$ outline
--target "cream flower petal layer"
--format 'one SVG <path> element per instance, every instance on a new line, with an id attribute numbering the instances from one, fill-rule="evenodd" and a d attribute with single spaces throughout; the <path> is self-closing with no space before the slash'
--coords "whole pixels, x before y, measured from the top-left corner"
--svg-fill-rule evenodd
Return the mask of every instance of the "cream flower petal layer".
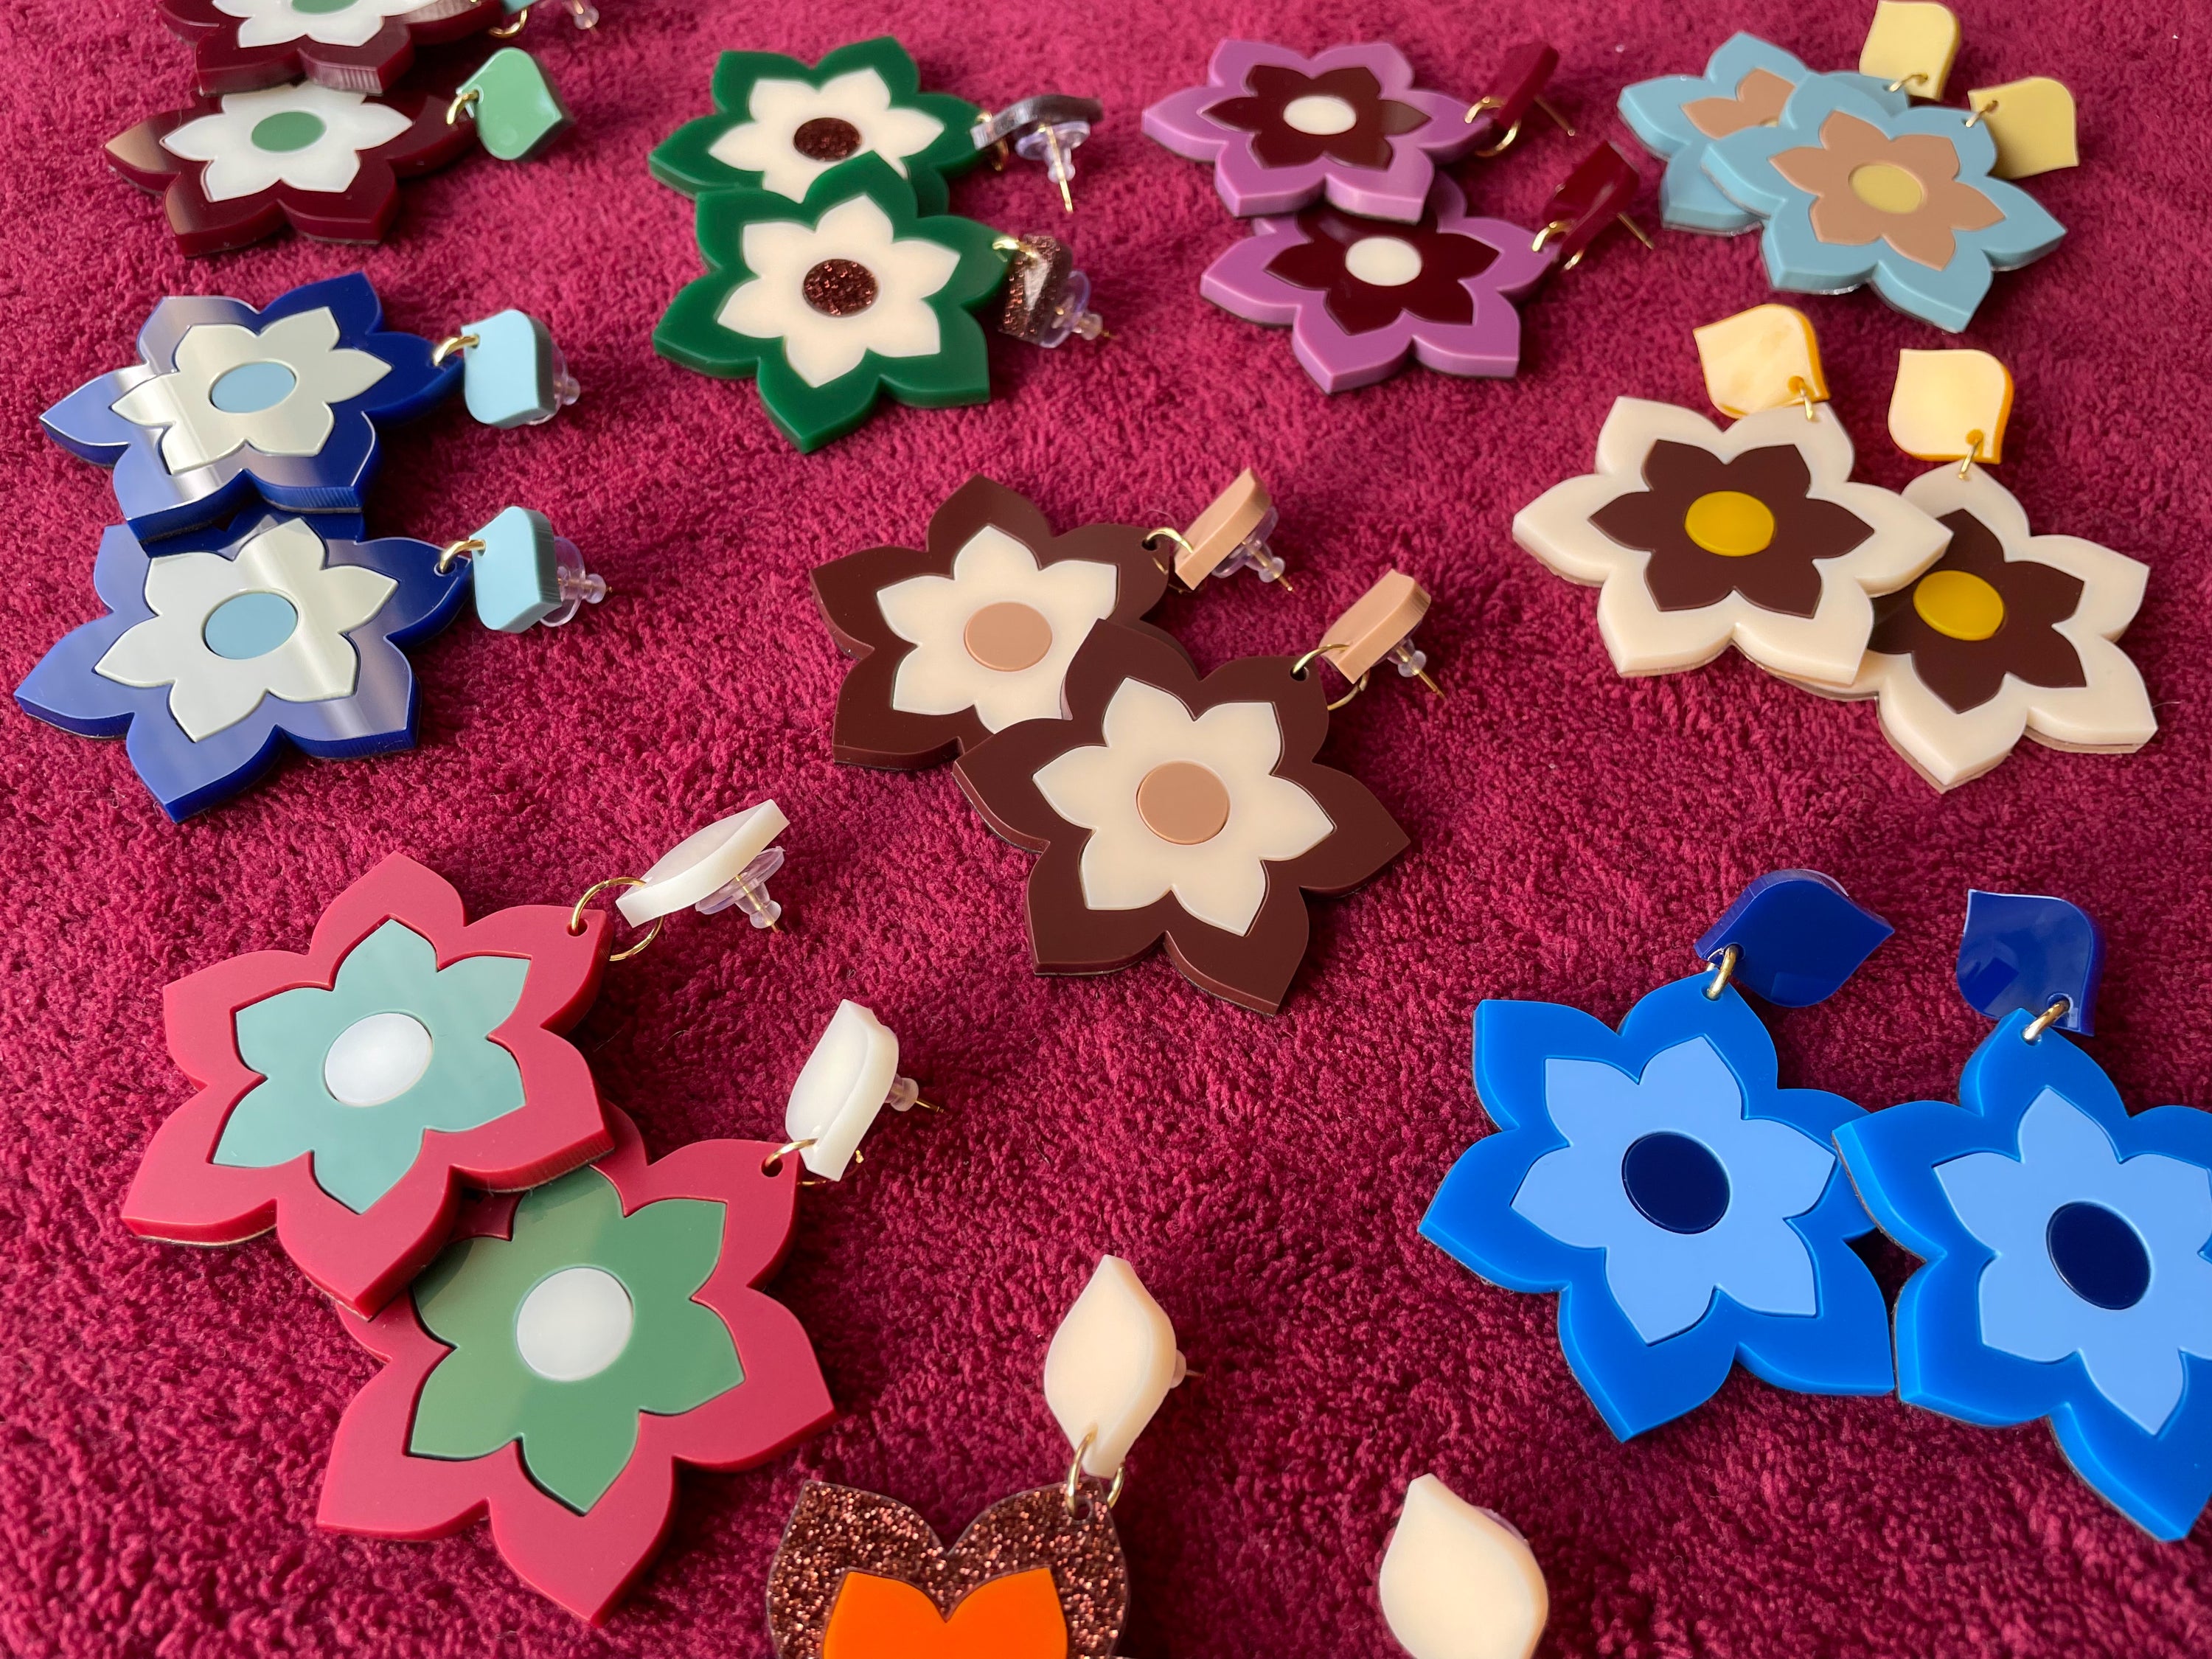
<path id="1" fill-rule="evenodd" d="M 1850 439 L 1824 404 L 1809 422 L 1796 405 L 1748 416 L 1723 431 L 1698 414 L 1674 405 L 1626 398 L 1616 400 L 1599 436 L 1596 472 L 1563 482 L 1520 511 L 1514 521 L 1515 539 L 1558 574 L 1600 588 L 1600 632 L 1616 668 L 1623 675 L 1656 674 L 1699 666 L 1733 644 L 1760 665 L 1785 677 L 1838 688 L 1848 686 L 1857 672 L 1873 623 L 1872 596 L 1903 587 L 1937 559 L 1948 542 L 1948 532 L 1893 491 L 1848 480 L 1854 458 Z M 1808 496 L 1839 503 L 1870 526 L 1873 532 L 1849 554 L 1818 562 L 1823 586 L 1814 616 L 1800 617 L 1764 609 L 1737 594 L 1695 610 L 1662 611 L 1644 577 L 1650 555 L 1615 543 L 1590 522 L 1591 515 L 1615 499 L 1643 490 L 1644 459 L 1662 440 L 1692 445 L 1728 461 L 1752 449 L 1786 444 L 1799 449 L 1812 478 Z"/>
<path id="2" fill-rule="evenodd" d="M 1111 615 L 1118 594 L 1119 574 L 1112 565 L 1069 559 L 1040 569 L 1030 549 L 994 526 L 978 532 L 956 554 L 951 576 L 915 577 L 883 588 L 877 601 L 891 631 L 918 647 L 902 660 L 893 683 L 892 708 L 919 714 L 951 714 L 972 708 L 987 730 L 994 732 L 1026 720 L 1062 717 L 1061 687 L 1069 662 L 1097 622 Z M 1023 605 L 1044 618 L 1051 630 L 1051 646 L 1038 661 L 1026 669 L 1006 672 L 985 666 L 969 652 L 963 635 L 969 619 L 980 610 L 997 603 Z"/>
<path id="3" fill-rule="evenodd" d="M 890 220 L 873 200 L 860 195 L 829 209 L 812 228 L 787 222 L 750 224 L 743 231 L 742 256 L 756 278 L 735 287 L 716 316 L 721 325 L 753 338 L 781 340 L 792 369 L 811 386 L 824 386 L 856 368 L 869 351 L 890 358 L 933 356 L 941 347 L 939 319 L 927 301 L 951 280 L 959 264 L 957 252 L 923 237 L 896 238 Z M 877 283 L 877 297 L 863 311 L 834 317 L 815 309 L 804 296 L 805 274 L 816 265 L 830 259 L 848 260 L 866 269 Z"/>
<path id="4" fill-rule="evenodd" d="M 199 184 L 211 203 L 250 196 L 280 185 L 304 191 L 337 194 L 351 186 L 360 170 L 360 153 L 391 142 L 409 131 L 410 119 L 388 105 L 370 101 L 366 94 L 306 82 L 222 96 L 220 112 L 185 123 L 161 137 L 161 146 L 182 159 L 207 162 Z M 255 140 L 271 117 L 297 116 L 317 123 L 313 138 L 291 148 L 269 148 Z"/>
<path id="5" fill-rule="evenodd" d="M 112 404 L 113 411 L 140 426 L 167 428 L 161 441 L 163 462 L 173 473 L 207 465 L 246 446 L 271 457 L 319 454 L 335 422 L 331 406 L 359 396 L 390 372 L 390 366 L 373 353 L 337 346 L 339 325 L 326 307 L 278 318 L 258 332 L 234 324 L 205 324 L 189 328 L 175 349 L 175 371 L 143 380 Z M 210 398 L 215 385 L 230 370 L 255 363 L 277 363 L 293 376 L 289 392 L 264 408 L 234 412 L 217 408 Z"/>
<path id="6" fill-rule="evenodd" d="M 357 46 L 366 44 L 383 26 L 386 19 L 422 9 L 426 0 L 352 0 L 340 9 L 301 10 L 290 0 L 213 0 L 218 10 L 242 21 L 237 36 L 239 45 L 248 47 L 282 44 L 304 38 L 325 45 Z"/>
<path id="7" fill-rule="evenodd" d="M 1194 720 L 1177 697 L 1133 678 L 1116 690 L 1101 725 L 1103 744 L 1072 750 L 1038 771 L 1035 783 L 1052 809 L 1070 823 L 1091 831 L 1079 862 L 1085 902 L 1096 910 L 1139 909 L 1171 894 L 1185 910 L 1202 921 L 1241 936 L 1249 929 L 1267 895 L 1267 863 L 1297 858 L 1325 839 L 1334 826 L 1310 793 L 1271 771 L 1281 755 L 1281 734 L 1273 707 L 1263 702 L 1218 705 Z M 1138 787 L 1155 768 L 1177 760 L 1200 765 L 1219 780 L 1229 797 L 1228 818 L 1218 834 L 1191 846 L 1169 842 L 1148 828 L 1138 809 Z"/>
<path id="8" fill-rule="evenodd" d="M 1986 772 L 2005 758 L 2024 734 L 2055 748 L 2094 752 L 2133 752 L 2155 734 L 2158 723 L 2140 672 L 2116 641 L 2135 617 L 2144 592 L 2148 567 L 2136 560 L 2078 537 L 2033 534 L 2017 498 L 1978 466 L 1962 481 L 1955 466 L 1946 465 L 1913 480 L 1903 497 L 1934 518 L 1968 511 L 1998 538 L 2008 562 L 2032 561 L 2057 568 L 2083 583 L 2080 605 L 2056 630 L 2078 651 L 2087 683 L 2081 687 L 2043 687 L 2008 674 L 1998 696 L 1962 714 L 1923 684 L 1911 658 L 1869 652 L 1844 696 L 1877 697 L 1883 731 L 1894 747 L 1938 789 L 1949 789 Z"/>
<path id="9" fill-rule="evenodd" d="M 920 110 L 893 107 L 890 89 L 875 70 L 862 69 L 834 76 L 818 88 L 800 81 L 769 78 L 755 82 L 747 108 L 749 122 L 731 128 L 712 143 L 708 154 L 734 169 L 761 173 L 764 189 L 801 201 L 813 180 L 839 160 L 820 160 L 800 152 L 793 140 L 798 129 L 813 119 L 840 120 L 854 128 L 861 141 L 853 155 L 872 152 L 880 155 L 902 177 L 908 174 L 906 158 L 927 149 L 945 131 L 943 122 Z"/>
<path id="10" fill-rule="evenodd" d="M 359 658 L 344 633 L 370 620 L 398 586 L 392 577 L 356 566 L 325 566 L 322 544 L 311 530 L 294 520 L 274 525 L 243 545 L 234 559 L 198 551 L 165 556 L 149 566 L 144 597 L 155 617 L 125 631 L 95 665 L 94 672 L 119 684 L 144 688 L 170 685 L 169 709 L 185 735 L 196 743 L 246 718 L 266 695 L 300 703 L 349 696 L 356 684 Z M 245 659 L 220 655 L 205 639 L 210 619 L 228 602 L 247 594 L 274 594 L 289 604 L 297 618 L 289 635 L 265 652 Z"/>

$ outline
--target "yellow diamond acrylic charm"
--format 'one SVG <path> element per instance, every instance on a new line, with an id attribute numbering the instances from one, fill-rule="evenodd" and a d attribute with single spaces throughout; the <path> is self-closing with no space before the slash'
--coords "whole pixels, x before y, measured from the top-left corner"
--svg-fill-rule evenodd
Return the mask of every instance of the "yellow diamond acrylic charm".
<path id="1" fill-rule="evenodd" d="M 1989 129 L 1997 150 L 1992 176 L 2014 180 L 2078 165 L 2075 104 L 2070 91 L 2061 82 L 2048 76 L 2033 76 L 1966 94 L 1970 108 Z"/>
<path id="2" fill-rule="evenodd" d="M 1940 100 L 1960 42 L 1960 28 L 1956 16 L 1945 6 L 1929 0 L 1878 0 L 1875 18 L 1861 51 L 1857 70 L 1923 100 Z"/>
<path id="3" fill-rule="evenodd" d="M 1791 404 L 1825 402 L 1829 395 L 1822 371 L 1817 340 L 1810 319 L 1793 307 L 1769 302 L 1692 331 L 1710 398 L 1717 410 L 1733 418 Z"/>
<path id="4" fill-rule="evenodd" d="M 2014 398 L 2013 380 L 2006 366 L 1985 351 L 1962 349 L 1902 350 L 1887 421 L 1893 441 L 1906 453 L 1924 460 L 1962 460 L 1993 465 L 2002 459 L 2002 441 Z"/>

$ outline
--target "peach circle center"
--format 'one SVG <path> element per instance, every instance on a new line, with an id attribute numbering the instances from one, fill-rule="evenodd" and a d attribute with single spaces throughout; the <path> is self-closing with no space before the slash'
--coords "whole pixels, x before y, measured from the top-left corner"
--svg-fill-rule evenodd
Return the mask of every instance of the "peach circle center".
<path id="1" fill-rule="evenodd" d="M 963 645 L 972 659 L 985 668 L 1003 672 L 1017 672 L 1033 666 L 1046 656 L 1052 647 L 1053 634 L 1048 620 L 1036 610 L 1019 602 L 1002 601 L 981 606 L 970 616 L 963 629 Z"/>
<path id="2" fill-rule="evenodd" d="M 1192 762 L 1173 761 L 1152 768 L 1139 782 L 1137 793 L 1138 812 L 1146 827 L 1163 840 L 1179 845 L 1195 845 L 1209 841 L 1223 830 L 1230 817 L 1231 803 L 1228 790 L 1218 776 L 1207 768 Z"/>

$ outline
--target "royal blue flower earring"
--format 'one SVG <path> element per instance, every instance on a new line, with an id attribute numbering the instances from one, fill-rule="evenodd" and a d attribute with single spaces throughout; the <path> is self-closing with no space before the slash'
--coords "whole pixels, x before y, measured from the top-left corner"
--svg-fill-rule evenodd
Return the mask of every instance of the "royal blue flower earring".
<path id="1" fill-rule="evenodd" d="M 1455 1163 L 1421 1224 L 1421 1233 L 1481 1277 L 1513 1291 L 1559 1292 L 1559 1333 L 1567 1363 L 1610 1428 L 1625 1439 L 1681 1415 L 1713 1395 L 1737 1359 L 1769 1383 L 1802 1393 L 1881 1394 L 1893 1386 L 1887 1316 L 1881 1290 L 1848 1241 L 1873 1230 L 1832 1151 L 1836 1128 L 1863 1117 L 1862 1109 L 1831 1091 L 1778 1088 L 1774 1042 L 1738 988 L 1783 1006 L 1810 1006 L 1836 992 L 1892 929 L 1817 872 L 1781 871 L 1756 879 L 1697 944 L 1709 968 L 1647 994 L 1614 1030 L 1593 1016 L 1559 1004 L 1486 1000 L 1474 1014 L 1475 1090 L 1497 1128 Z"/>
<path id="2" fill-rule="evenodd" d="M 1965 1065 L 1958 1103 L 1914 1101 L 1842 1126 L 1836 1139 L 1850 1178 L 1881 1229 L 1925 1261 L 1903 1288 L 1895 1313 L 1899 1395 L 1906 1401 L 1977 1425 L 2003 1426 L 2047 1417 L 2066 1459 L 2098 1492 L 2157 1538 L 2183 1539 L 2212 1495 L 2212 1113 L 2174 1104 L 2130 1115 L 2108 1076 L 2064 1034 L 2087 1034 L 2102 949 L 2093 921 L 2063 899 L 1972 892 L 1959 963 L 1959 988 L 1972 1006 L 2000 1022 Z"/>

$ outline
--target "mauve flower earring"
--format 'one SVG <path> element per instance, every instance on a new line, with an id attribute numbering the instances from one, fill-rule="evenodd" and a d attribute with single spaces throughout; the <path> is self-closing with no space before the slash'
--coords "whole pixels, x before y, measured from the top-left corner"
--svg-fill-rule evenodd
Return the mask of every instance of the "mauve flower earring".
<path id="1" fill-rule="evenodd" d="M 1574 1375 L 1614 1434 L 1624 1440 L 1690 1411 L 1717 1392 L 1737 1360 L 1773 1385 L 1809 1394 L 1883 1394 L 1893 1386 L 1888 1317 L 1881 1289 L 1849 1242 L 1872 1230 L 1831 1143 L 1839 1127 L 1861 1121 L 1862 1109 L 1831 1091 L 1778 1088 L 1774 1042 L 1739 987 L 1784 1007 L 1807 1006 L 1835 993 L 1891 930 L 1824 875 L 1785 870 L 1754 880 L 1696 945 L 1706 969 L 1645 994 L 1615 1030 L 1580 1010 L 1549 1003 L 1485 1000 L 1474 1014 L 1475 1091 L 1496 1128 L 1454 1164 L 1420 1224 L 1421 1234 L 1489 1282 L 1523 1292 L 1558 1291 L 1560 1346 Z"/>

